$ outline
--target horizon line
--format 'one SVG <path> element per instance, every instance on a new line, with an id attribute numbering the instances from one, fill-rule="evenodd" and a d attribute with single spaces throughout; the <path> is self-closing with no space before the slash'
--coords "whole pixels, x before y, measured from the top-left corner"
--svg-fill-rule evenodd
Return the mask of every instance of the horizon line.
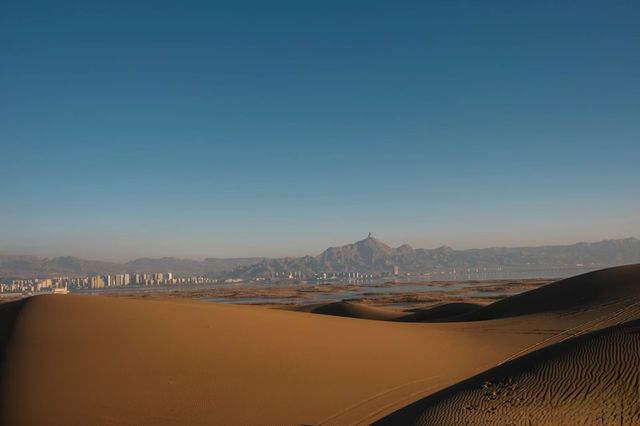
<path id="1" fill-rule="evenodd" d="M 374 239 L 388 245 L 381 240 L 371 235 L 371 232 L 368 237 L 354 242 L 336 246 L 329 246 L 319 253 L 314 255 L 306 254 L 287 256 L 245 256 L 223 257 L 210 256 L 202 257 L 190 257 L 162 256 L 156 257 L 142 256 L 120 261 L 110 260 L 103 260 L 92 258 L 85 258 L 80 256 L 74 255 L 40 256 L 31 254 L 7 254 L 0 250 L 0 257 L 30 257 L 45 260 L 51 260 L 61 258 L 71 258 L 88 261 L 118 264 L 124 264 L 145 259 L 153 260 L 172 259 L 184 261 L 190 261 L 203 262 L 209 259 L 224 260 L 247 259 L 282 259 L 304 257 L 309 256 L 314 257 L 319 255 L 331 248 L 338 248 L 359 243 L 368 239 Z M 418 247 L 414 247 L 409 244 L 402 244 L 396 247 L 388 246 L 395 249 L 404 246 L 408 246 L 415 250 L 436 250 L 442 248 L 450 248 L 455 251 L 463 251 L 504 248 L 508 249 L 527 248 L 550 247 L 572 246 L 582 244 L 593 244 L 611 241 L 638 240 L 639 238 L 635 236 L 630 236 L 619 238 L 608 238 L 591 241 L 579 241 L 571 243 L 557 244 L 521 245 L 499 245 L 458 249 L 445 244 L 430 248 Z"/>

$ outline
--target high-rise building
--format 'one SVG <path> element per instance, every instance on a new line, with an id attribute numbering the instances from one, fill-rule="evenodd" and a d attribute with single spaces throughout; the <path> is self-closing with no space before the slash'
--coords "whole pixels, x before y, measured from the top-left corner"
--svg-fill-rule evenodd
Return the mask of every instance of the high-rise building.
<path id="1" fill-rule="evenodd" d="M 40 291 L 46 289 L 51 289 L 52 287 L 52 280 L 50 279 L 45 279 L 41 280 L 38 280 L 36 284 L 36 291 Z"/>
<path id="2" fill-rule="evenodd" d="M 94 276 L 89 278 L 89 284 L 90 288 L 104 288 L 105 284 L 102 276 Z"/>

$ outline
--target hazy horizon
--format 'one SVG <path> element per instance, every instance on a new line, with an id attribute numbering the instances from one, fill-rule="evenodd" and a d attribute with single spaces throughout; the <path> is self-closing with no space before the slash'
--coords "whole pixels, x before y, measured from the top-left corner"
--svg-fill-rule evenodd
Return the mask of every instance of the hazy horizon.
<path id="1" fill-rule="evenodd" d="M 447 245 L 457 248 L 567 244 L 633 236 L 640 227 L 640 107 L 639 2 L 472 2 L 196 2 L 9 2 L 0 6 L 0 44 L 5 52 L 0 70 L 0 146 L 4 161 L 0 171 L 0 252 L 122 261 L 142 257 L 277 257 L 319 253 L 327 247 L 357 241 L 370 232 L 391 245 L 407 244 L 426 248 Z"/>
<path id="2" fill-rule="evenodd" d="M 250 255 L 245 255 L 241 254 L 233 256 L 192 256 L 162 255 L 153 256 L 149 255 L 143 255 L 132 257 L 124 257 L 100 258 L 67 253 L 57 254 L 39 254 L 32 252 L 6 251 L 0 249 L 0 256 L 33 256 L 45 258 L 66 257 L 74 257 L 86 260 L 101 261 L 123 263 L 143 258 L 175 258 L 201 261 L 207 258 L 231 259 L 234 258 L 279 258 L 311 256 L 315 256 L 331 247 L 340 247 L 346 245 L 355 243 L 366 238 L 364 237 L 357 240 L 349 241 L 339 244 L 332 244 L 325 247 L 314 252 L 303 252 L 278 256 Z M 442 244 L 431 246 L 423 246 L 411 244 L 404 242 L 395 244 L 379 238 L 375 235 L 371 235 L 377 240 L 392 247 L 396 248 L 407 243 L 415 249 L 435 249 L 443 246 L 447 246 L 457 250 L 496 248 L 494 247 L 505 248 L 532 247 L 541 246 L 555 246 L 572 245 L 580 243 L 595 243 L 603 241 L 612 240 L 626 239 L 630 238 L 637 239 L 637 237 L 632 235 L 618 238 L 607 238 L 596 240 L 584 240 L 560 243 L 538 244 L 529 245 L 525 244 L 505 245 L 491 245 L 485 246 L 463 247 L 452 246 L 449 244 Z"/>

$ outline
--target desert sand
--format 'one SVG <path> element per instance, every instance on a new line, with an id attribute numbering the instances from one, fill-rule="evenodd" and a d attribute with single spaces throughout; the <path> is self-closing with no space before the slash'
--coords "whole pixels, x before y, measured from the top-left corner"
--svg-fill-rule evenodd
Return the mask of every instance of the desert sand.
<path id="1" fill-rule="evenodd" d="M 411 424 L 561 424 L 569 419 L 588 424 L 640 424 L 639 373 L 640 265 L 598 271 L 557 282 L 488 305 L 450 304 L 408 313 L 345 302 L 288 310 L 184 300 L 150 300 L 87 296 L 40 296 L 0 305 L 2 349 L 0 412 L 2 424 L 28 425 L 55 424 L 139 425 L 218 424 Z"/>

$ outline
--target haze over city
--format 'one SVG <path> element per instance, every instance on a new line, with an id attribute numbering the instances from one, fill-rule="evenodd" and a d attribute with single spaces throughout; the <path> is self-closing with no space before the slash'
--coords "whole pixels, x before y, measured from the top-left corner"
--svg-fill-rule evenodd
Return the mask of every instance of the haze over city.
<path id="1" fill-rule="evenodd" d="M 5 53 L 0 71 L 0 146 L 5 158 L 0 169 L 0 250 L 1 254 L 66 255 L 121 261 L 143 256 L 216 257 L 259 256 L 300 256 L 357 240 L 371 230 L 388 244 L 431 248 L 446 244 L 457 248 L 559 244 L 636 236 L 640 225 L 640 159 L 638 5 L 633 2 L 530 3 L 492 2 L 242 2 L 168 2 L 4 2 L 0 14 L 0 42 Z"/>

